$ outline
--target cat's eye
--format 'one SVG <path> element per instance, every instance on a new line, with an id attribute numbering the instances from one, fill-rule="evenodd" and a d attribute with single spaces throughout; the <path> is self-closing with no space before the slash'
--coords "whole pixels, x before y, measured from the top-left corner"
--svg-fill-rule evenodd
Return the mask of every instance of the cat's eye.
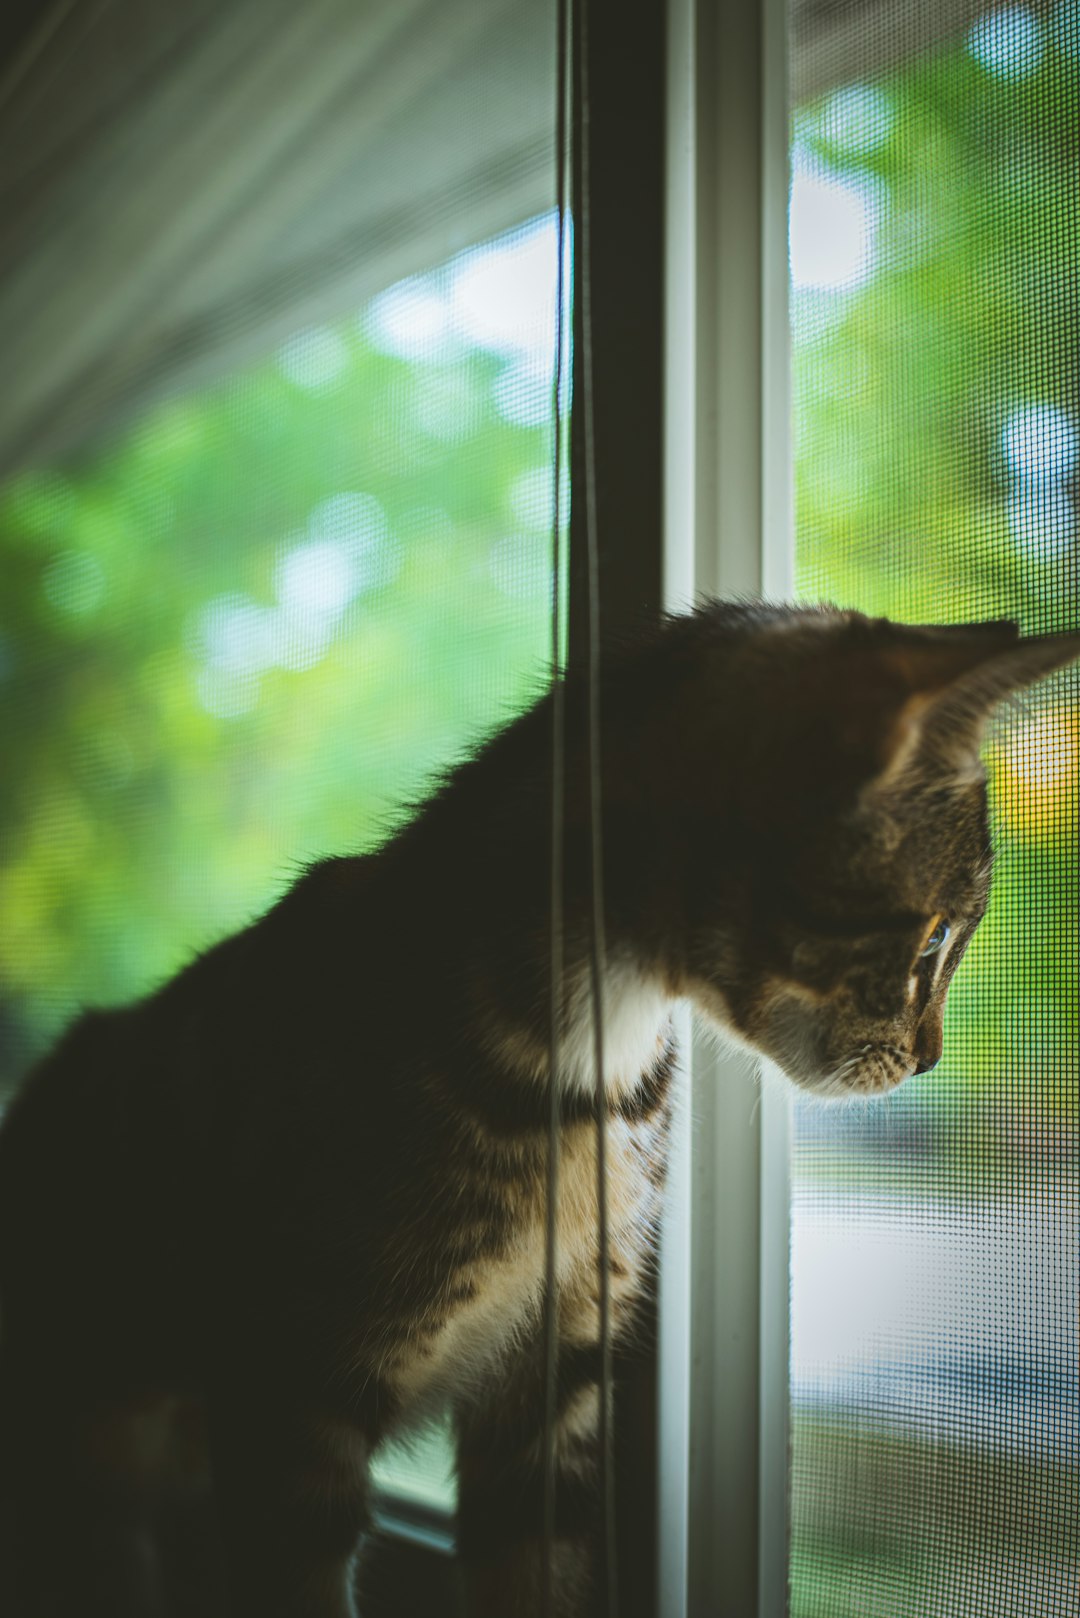
<path id="1" fill-rule="evenodd" d="M 939 952 L 944 946 L 950 935 L 950 924 L 942 919 L 936 926 L 920 952 L 920 958 L 929 957 Z"/>

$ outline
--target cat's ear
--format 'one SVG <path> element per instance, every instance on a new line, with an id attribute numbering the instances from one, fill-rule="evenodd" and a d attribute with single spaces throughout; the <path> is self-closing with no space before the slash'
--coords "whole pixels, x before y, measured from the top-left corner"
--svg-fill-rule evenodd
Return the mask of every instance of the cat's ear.
<path id="1" fill-rule="evenodd" d="M 978 749 L 985 724 L 993 708 L 1008 696 L 1080 657 L 1080 631 L 1021 639 L 1015 622 L 999 621 L 955 626 L 896 626 L 900 633 L 886 655 L 907 691 L 886 742 L 881 779 L 895 778 L 921 757 L 961 775 L 978 772 Z"/>

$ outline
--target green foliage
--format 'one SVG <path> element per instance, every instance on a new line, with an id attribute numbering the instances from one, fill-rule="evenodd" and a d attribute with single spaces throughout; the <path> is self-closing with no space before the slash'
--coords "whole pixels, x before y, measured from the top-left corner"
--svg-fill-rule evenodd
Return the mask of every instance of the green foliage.
<path id="1" fill-rule="evenodd" d="M 333 344 L 331 376 L 289 360 L 290 347 L 246 375 L 154 408 L 126 431 L 65 464 L 18 477 L 0 491 L 0 539 L 6 584 L 0 615 L 0 714 L 6 762 L 0 778 L 0 1007 L 9 1079 L 80 1003 L 115 1003 L 147 989 L 209 942 L 263 910 L 303 861 L 323 853 L 359 850 L 378 842 L 430 774 L 527 701 L 542 683 L 548 654 L 550 591 L 548 511 L 549 429 L 506 420 L 495 389 L 508 362 L 497 351 L 463 341 L 408 361 L 376 347 L 363 319 L 296 340 Z"/>
<path id="2" fill-rule="evenodd" d="M 259 912 L 307 857 L 375 844 L 433 769 L 527 700 L 543 672 L 548 629 L 547 513 L 535 496 L 548 467 L 548 428 L 512 424 L 497 406 L 506 358 L 467 343 L 410 361 L 384 352 L 351 320 L 330 332 L 334 375 L 304 382 L 281 357 L 199 394 L 163 403 L 122 435 L 65 465 L 22 476 L 0 491 L 0 537 L 7 584 L 0 613 L 0 713 L 7 767 L 0 777 L 0 991 L 12 1070 L 80 1003 L 123 999 L 161 979 L 198 947 Z M 1015 614 L 1029 630 L 1051 630 L 1076 616 L 1077 542 L 1040 544 L 1038 501 L 1025 535 L 1002 436 L 1016 412 L 1044 406 L 1080 422 L 1076 154 L 1080 128 L 1075 61 L 1050 48 L 1037 72 L 1015 83 L 990 75 L 962 47 L 936 52 L 867 90 L 827 98 L 796 115 L 796 151 L 823 175 L 872 199 L 877 219 L 874 265 L 854 288 L 794 292 L 796 473 L 799 592 L 921 621 Z M 995 747 L 1002 860 L 996 903 L 952 992 L 946 1065 L 921 1086 L 929 1109 L 958 1082 L 1055 1116 L 1075 1105 L 1075 1086 L 1039 1083 L 1046 1070 L 1075 1075 L 1077 878 L 1075 686 L 1058 680 L 1035 700 L 1038 743 L 1065 759 L 1057 774 L 1016 767 L 1032 752 L 1022 730 Z M 364 583 L 336 616 L 301 598 L 281 667 L 239 647 L 214 661 L 212 607 L 247 612 L 249 637 L 280 632 L 280 571 L 291 552 L 334 531 L 334 499 L 366 496 L 375 549 L 358 553 Z"/>
<path id="3" fill-rule="evenodd" d="M 1080 1502 L 1076 1469 L 1057 1457 L 1042 1457 L 1034 1446 L 1014 1455 L 961 1443 L 954 1432 L 895 1431 L 879 1421 L 795 1408 L 793 1419 L 793 1508 L 790 1612 L 798 1618 L 939 1618 L 960 1613 L 989 1616 L 1062 1612 L 1055 1598 L 1074 1578 L 1076 1513 Z"/>
<path id="4" fill-rule="evenodd" d="M 847 288 L 805 287 L 793 290 L 798 588 L 802 594 L 918 622 L 1015 616 L 1029 633 L 1077 624 L 1078 545 L 1075 442 L 1080 429 L 1080 213 L 1076 185 L 1080 116 L 1078 57 L 1048 41 L 1040 63 L 1027 76 L 994 76 L 962 44 L 936 51 L 875 84 L 825 98 L 795 116 L 795 150 L 806 171 L 870 201 L 874 260 Z M 928 1113 L 954 1106 L 959 1085 L 973 1104 L 962 1154 L 985 1171 L 996 1154 L 1028 1143 L 1032 1121 L 1053 1133 L 1077 1108 L 1077 778 L 1080 768 L 1076 673 L 1059 677 L 1026 699 L 1027 718 L 1007 717 L 990 750 L 998 814 L 999 873 L 993 906 L 950 993 L 945 1062 L 917 1086 Z"/>

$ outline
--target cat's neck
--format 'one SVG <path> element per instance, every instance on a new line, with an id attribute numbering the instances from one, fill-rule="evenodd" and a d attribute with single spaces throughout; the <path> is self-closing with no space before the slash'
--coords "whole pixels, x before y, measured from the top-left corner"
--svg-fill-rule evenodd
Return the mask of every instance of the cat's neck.
<path id="1" fill-rule="evenodd" d="M 463 770 L 401 835 L 386 871 L 385 897 L 407 949 L 415 928 L 427 928 L 426 948 L 443 962 L 447 980 L 441 989 L 446 1014 L 474 1029 L 488 1055 L 525 1082 L 546 1082 L 550 1070 L 552 881 L 551 838 L 550 716 L 542 704 Z M 687 994 L 686 951 L 698 879 L 688 866 L 694 855 L 670 802 L 683 788 L 666 770 L 662 744 L 641 722 L 620 725 L 615 714 L 607 732 L 602 848 L 605 948 L 601 977 L 604 1083 L 613 1100 L 637 1086 L 666 1037 L 672 1005 Z M 568 1091 L 591 1092 L 596 1082 L 592 976 L 592 874 L 587 751 L 580 738 L 568 749 L 561 900 L 562 976 L 558 1074 Z M 725 826 L 713 822 L 707 831 L 717 849 L 725 847 Z"/>
<path id="2" fill-rule="evenodd" d="M 674 999 L 630 959 L 608 959 L 600 976 L 601 1046 L 605 1093 L 612 1105 L 631 1095 L 667 1043 Z M 565 1093 L 588 1097 L 595 1093 L 597 1047 L 591 962 L 579 961 L 564 973 L 563 1013 L 557 1046 L 556 1069 L 560 1087 Z M 477 1008 L 477 1027 L 486 1052 L 512 1077 L 532 1085 L 548 1083 L 551 1070 L 550 1017 L 516 1015 L 514 1008 L 494 1002 Z"/>

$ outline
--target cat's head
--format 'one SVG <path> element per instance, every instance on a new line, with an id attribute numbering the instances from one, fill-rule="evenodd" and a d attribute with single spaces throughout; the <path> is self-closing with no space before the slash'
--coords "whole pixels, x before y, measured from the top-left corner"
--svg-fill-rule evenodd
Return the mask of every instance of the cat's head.
<path id="1" fill-rule="evenodd" d="M 710 962 L 707 923 L 695 933 L 691 994 L 701 1008 L 776 1062 L 797 1084 L 826 1097 L 880 1094 L 940 1060 L 946 990 L 988 903 L 992 863 L 985 776 L 978 752 L 986 719 L 1000 700 L 1080 655 L 1080 633 L 1022 640 L 1012 622 L 915 628 L 828 609 L 779 618 L 748 636 L 729 673 L 747 703 L 736 824 L 740 832 L 724 880 L 738 920 L 720 945 L 721 960 Z"/>

